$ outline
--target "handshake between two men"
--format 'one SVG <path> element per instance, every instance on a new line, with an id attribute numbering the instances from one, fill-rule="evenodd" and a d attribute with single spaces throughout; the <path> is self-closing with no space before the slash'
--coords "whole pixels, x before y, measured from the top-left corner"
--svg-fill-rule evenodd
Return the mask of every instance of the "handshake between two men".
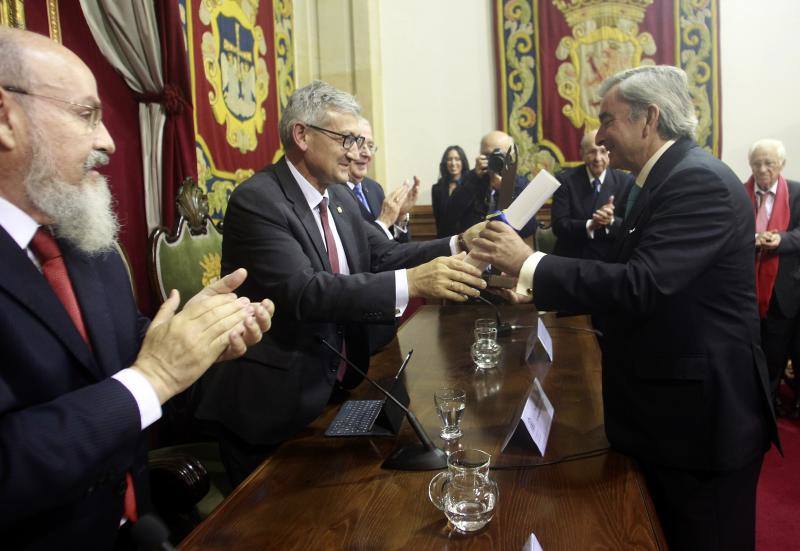
<path id="1" fill-rule="evenodd" d="M 474 225 L 461 236 L 464 249 L 459 254 L 449 257 L 441 257 L 420 266 L 408 270 L 409 295 L 430 298 L 442 298 L 462 303 L 472 297 L 478 297 L 481 290 L 487 287 L 486 281 L 481 278 L 481 271 L 465 261 L 467 251 L 476 260 L 490 264 L 500 269 L 509 276 L 518 277 L 523 264 L 533 252 L 512 227 L 502 222 L 490 221 Z M 530 302 L 530 298 L 507 289 L 489 289 L 512 303 Z"/>

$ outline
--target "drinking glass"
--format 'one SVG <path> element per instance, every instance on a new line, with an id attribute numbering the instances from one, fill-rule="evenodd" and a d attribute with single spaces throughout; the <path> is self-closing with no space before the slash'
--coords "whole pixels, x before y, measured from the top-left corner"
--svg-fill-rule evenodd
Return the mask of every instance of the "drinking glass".
<path id="1" fill-rule="evenodd" d="M 451 440 L 459 438 L 463 435 L 460 427 L 461 419 L 463 415 L 466 403 L 466 393 L 463 389 L 444 388 L 436 391 L 434 395 L 434 400 L 437 412 L 442 422 L 442 429 L 439 435 L 445 440 Z"/>
<path id="2" fill-rule="evenodd" d="M 497 323 L 495 319 L 482 318 L 475 321 L 474 335 L 475 340 L 471 348 L 471 356 L 476 366 L 480 369 L 486 369 L 496 367 L 500 356 L 501 348 L 497 341 Z"/>
<path id="3" fill-rule="evenodd" d="M 448 458 L 448 471 L 437 474 L 429 483 L 429 498 L 434 505 L 441 510 L 456 529 L 461 532 L 471 532 L 482 529 L 492 518 L 499 493 L 496 482 L 489 477 L 490 455 L 482 450 L 468 449 L 454 452 Z"/>

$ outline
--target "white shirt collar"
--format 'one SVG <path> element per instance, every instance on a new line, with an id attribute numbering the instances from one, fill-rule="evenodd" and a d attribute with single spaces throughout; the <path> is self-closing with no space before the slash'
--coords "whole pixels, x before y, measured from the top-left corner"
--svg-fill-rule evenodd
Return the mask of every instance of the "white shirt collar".
<path id="1" fill-rule="evenodd" d="M 22 249 L 27 249 L 33 237 L 40 225 L 33 218 L 13 204 L 0 196 L 0 224 L 3 228 Z"/>
<path id="2" fill-rule="evenodd" d="M 592 182 L 594 181 L 595 177 L 591 172 L 588 167 L 587 165 L 586 167 L 586 171 L 590 184 L 591 187 L 593 188 Z M 606 176 L 607 170 L 604 170 L 598 178 L 602 185 Z"/>
<path id="3" fill-rule="evenodd" d="M 668 140 L 650 157 L 636 177 L 635 184 L 641 188 L 644 184 L 652 168 L 669 147 L 671 147 L 675 142 L 675 140 Z"/>
<path id="4" fill-rule="evenodd" d="M 298 184 L 311 210 L 317 209 L 323 197 L 327 198 L 329 197 L 327 188 L 322 195 L 297 169 L 287 158 L 286 160 L 288 167 Z"/>

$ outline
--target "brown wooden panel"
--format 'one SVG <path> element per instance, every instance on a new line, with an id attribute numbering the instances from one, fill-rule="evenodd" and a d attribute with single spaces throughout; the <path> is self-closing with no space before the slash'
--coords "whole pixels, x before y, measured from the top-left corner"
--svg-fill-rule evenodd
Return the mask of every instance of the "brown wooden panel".
<path id="1" fill-rule="evenodd" d="M 416 241 L 426 241 L 436 238 L 436 226 L 431 205 L 417 205 L 413 207 L 411 214 L 410 228 L 412 239 Z"/>
<path id="2" fill-rule="evenodd" d="M 415 352 L 405 376 L 415 413 L 436 442 L 440 443 L 432 397 L 434 389 L 446 384 L 463 386 L 468 394 L 462 445 L 490 450 L 500 493 L 495 517 L 483 531 L 466 537 L 451 531 L 443 515 L 427 499 L 427 485 L 434 473 L 387 471 L 379 467 L 398 442 L 414 441 L 406 423 L 398 438 L 326 438 L 321 434 L 336 412 L 332 407 L 299 436 L 286 443 L 226 500 L 216 511 L 181 544 L 184 549 L 520 549 L 532 530 L 547 551 L 585 549 L 665 549 L 663 538 L 642 479 L 628 458 L 608 451 L 602 424 L 598 346 L 586 317 L 544 318 L 553 338 L 556 359 L 551 368 L 543 359 L 527 362 L 523 352 L 538 315 L 532 307 L 502 307 L 503 318 L 525 327 L 500 340 L 505 348 L 501 365 L 491 372 L 476 373 L 468 358 L 473 319 L 493 315 L 492 308 L 480 306 L 424 306 L 399 330 L 397 339 L 375 358 L 369 372 L 376 376 L 393 374 L 403 354 L 413 347 Z M 497 451 L 516 422 L 516 412 L 525 397 L 534 375 L 544 377 L 544 387 L 557 411 L 544 458 L 523 438 L 514 438 L 501 456 Z M 371 394 L 362 387 L 355 394 Z"/>

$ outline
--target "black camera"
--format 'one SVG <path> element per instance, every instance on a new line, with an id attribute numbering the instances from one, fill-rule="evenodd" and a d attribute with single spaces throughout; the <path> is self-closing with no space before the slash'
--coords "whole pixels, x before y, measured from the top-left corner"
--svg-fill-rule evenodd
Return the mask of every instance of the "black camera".
<path id="1" fill-rule="evenodd" d="M 506 161 L 506 157 L 502 150 L 497 148 L 487 155 L 488 163 L 487 169 L 491 172 L 497 174 L 501 174 L 505 167 Z"/>

